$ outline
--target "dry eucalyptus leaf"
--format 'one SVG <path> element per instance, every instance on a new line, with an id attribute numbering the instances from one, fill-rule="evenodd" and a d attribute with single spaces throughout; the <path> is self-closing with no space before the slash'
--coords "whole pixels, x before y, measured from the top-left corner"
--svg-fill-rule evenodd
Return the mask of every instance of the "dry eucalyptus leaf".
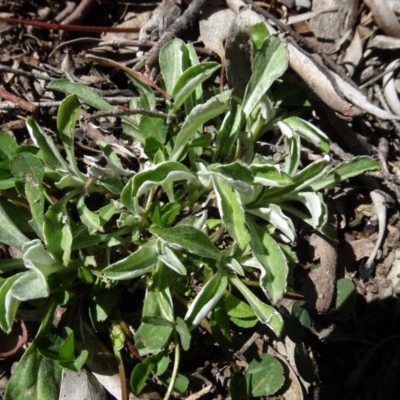
<path id="1" fill-rule="evenodd" d="M 82 369 L 79 373 L 71 370 L 63 369 L 59 398 L 59 400 L 74 400 L 78 399 L 93 400 L 106 400 L 107 396 L 103 386 L 99 382 L 89 371 Z"/>
<path id="2" fill-rule="evenodd" d="M 224 67 L 225 64 L 225 54 L 224 44 L 228 36 L 230 26 L 236 15 L 230 8 L 221 8 L 207 7 L 203 13 L 199 24 L 201 37 L 204 45 L 221 57 L 221 62 Z"/>
<path id="3" fill-rule="evenodd" d="M 389 4 L 387 0 L 364 0 L 364 2 L 370 9 L 373 15 L 374 19 L 376 23 L 387 35 L 400 38 L 400 24 L 395 14 Z"/>
<path id="4" fill-rule="evenodd" d="M 309 272 L 308 277 L 309 279 L 303 284 L 303 290 L 308 301 L 319 313 L 324 313 L 328 311 L 332 302 L 335 289 L 335 284 L 337 257 L 337 241 L 330 240 L 317 234 L 312 234 L 310 240 L 310 245 L 314 247 L 314 260 L 320 259 L 320 264 L 319 268 L 314 269 Z"/>
<path id="5" fill-rule="evenodd" d="M 356 240 L 350 243 L 350 247 L 351 246 L 354 253 L 355 259 L 357 261 L 370 256 L 374 248 L 374 243 L 370 240 L 365 238 L 363 239 Z"/>

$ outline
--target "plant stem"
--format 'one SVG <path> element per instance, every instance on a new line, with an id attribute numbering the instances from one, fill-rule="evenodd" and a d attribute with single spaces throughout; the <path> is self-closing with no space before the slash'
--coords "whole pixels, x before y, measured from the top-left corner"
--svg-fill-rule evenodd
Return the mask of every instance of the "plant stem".
<path id="1" fill-rule="evenodd" d="M 171 395 L 178 375 L 179 366 L 180 362 L 180 345 L 178 336 L 176 332 L 174 332 L 175 355 L 174 360 L 174 365 L 171 377 L 171 381 L 170 382 L 166 393 L 164 397 L 164 400 L 169 400 L 169 399 Z"/>
<path id="2" fill-rule="evenodd" d="M 47 309 L 44 316 L 43 317 L 42 322 L 36 335 L 35 340 L 39 339 L 45 335 L 48 334 L 52 325 L 54 313 L 57 306 L 57 303 L 53 300 L 51 298 Z"/>

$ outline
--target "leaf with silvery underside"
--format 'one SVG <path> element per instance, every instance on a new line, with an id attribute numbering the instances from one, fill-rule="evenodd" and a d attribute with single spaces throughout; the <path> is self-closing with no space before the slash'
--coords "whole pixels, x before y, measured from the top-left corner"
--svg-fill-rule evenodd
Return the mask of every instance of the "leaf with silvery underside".
<path id="1" fill-rule="evenodd" d="M 240 292 L 247 301 L 252 308 L 260 322 L 265 324 L 279 337 L 283 332 L 284 325 L 283 324 L 283 320 L 279 313 L 272 306 L 268 305 L 263 302 L 254 294 L 251 291 L 238 277 L 234 275 L 230 275 L 229 280 Z"/>
<path id="2" fill-rule="evenodd" d="M 12 220 L 8 215 L 0 202 L 0 224 L 2 228 L 0 230 L 0 242 L 10 246 L 12 246 L 22 251 L 23 244 L 29 241 L 29 240 L 17 227 Z"/>
<path id="3" fill-rule="evenodd" d="M 251 238 L 250 243 L 253 255 L 259 262 L 261 270 L 260 285 L 266 295 L 273 304 L 276 304 L 282 297 L 286 289 L 288 271 L 288 267 L 285 255 L 277 243 L 269 234 L 265 228 L 261 228 L 258 224 L 255 223 L 251 217 L 247 217 L 246 221 L 249 228 Z"/>
<path id="4" fill-rule="evenodd" d="M 310 192 L 300 192 L 284 196 L 280 205 L 283 210 L 288 211 L 300 218 L 311 226 L 316 229 L 320 229 L 326 224 L 327 220 L 327 208 L 320 193 Z M 298 201 L 306 206 L 309 212 L 309 216 L 297 207 L 290 205 L 285 201 Z"/>
<path id="5" fill-rule="evenodd" d="M 263 219 L 268 222 L 275 227 L 279 229 L 293 242 L 295 241 L 296 237 L 295 229 L 292 220 L 283 213 L 281 208 L 277 204 L 267 204 L 263 207 L 251 208 L 246 208 L 246 211 L 254 215 Z"/>
<path id="6" fill-rule="evenodd" d="M 191 330 L 198 326 L 201 322 L 214 308 L 224 293 L 228 284 L 228 279 L 226 273 L 222 270 L 220 270 L 212 276 L 210 280 L 206 283 L 190 305 L 185 316 L 185 320 Z"/>
<path id="7" fill-rule="evenodd" d="M 293 133 L 298 135 L 313 144 L 317 147 L 322 151 L 327 153 L 330 151 L 329 140 L 328 138 L 322 131 L 312 124 L 296 116 L 292 116 L 283 119 L 282 122 L 287 126 L 292 129 Z"/>
<path id="8" fill-rule="evenodd" d="M 175 143 L 170 158 L 171 160 L 176 161 L 179 159 L 185 147 L 195 134 L 201 125 L 221 114 L 228 109 L 231 98 L 231 91 L 226 91 L 211 98 L 207 101 L 194 107 L 183 123 L 176 137 Z"/>
<path id="9" fill-rule="evenodd" d="M 218 261 L 222 258 L 222 253 L 217 248 L 206 234 L 200 230 L 192 226 L 186 225 L 182 225 L 171 228 L 164 228 L 154 225 L 149 228 L 150 233 L 154 234 L 172 248 L 176 248 L 180 250 L 184 250 L 192 254 L 202 257 L 210 258 Z"/>
<path id="10" fill-rule="evenodd" d="M 253 73 L 247 86 L 243 102 L 243 111 L 247 117 L 249 116 L 259 101 L 271 86 L 277 78 L 279 78 L 285 71 L 287 69 L 288 61 L 287 51 L 284 44 L 278 37 L 271 36 L 265 40 L 261 49 L 257 54 L 254 62 Z"/>
<path id="11" fill-rule="evenodd" d="M 58 261 L 67 266 L 70 260 L 72 241 L 72 232 L 70 222 L 70 217 L 67 208 L 68 202 L 80 192 L 80 189 L 76 189 L 67 194 L 56 203 L 49 208 L 44 217 L 44 228 L 43 230 L 46 241 L 47 247 L 52 256 Z"/>
<path id="12" fill-rule="evenodd" d="M 130 179 L 122 191 L 121 196 L 121 201 L 129 210 L 134 211 L 135 205 L 135 199 L 147 191 L 164 184 L 184 180 L 196 181 L 196 177 L 191 173 L 187 167 L 180 163 L 171 161 L 167 161 L 156 165 L 144 171 L 140 172 Z"/>
<path id="13" fill-rule="evenodd" d="M 169 246 L 164 246 L 164 254 L 160 254 L 158 259 L 161 261 L 170 268 L 176 272 L 181 275 L 187 275 L 187 271 L 185 267 L 180 260 L 172 250 L 167 247 Z"/>
<path id="14" fill-rule="evenodd" d="M 83 224 L 87 226 L 89 233 L 103 232 L 104 230 L 102 226 L 101 221 L 99 215 L 95 213 L 88 209 L 88 208 L 85 204 L 85 197 L 81 196 L 78 201 L 77 206 L 78 213 L 81 220 Z"/>
<path id="15" fill-rule="evenodd" d="M 60 169 L 64 171 L 69 171 L 69 166 L 61 155 L 52 139 L 47 135 L 43 131 L 33 118 L 28 117 L 26 121 L 27 128 L 30 135 L 32 139 L 36 146 L 40 148 L 40 153 L 43 159 L 53 170 Z"/>
<path id="16" fill-rule="evenodd" d="M 0 283 L 0 329 L 6 333 L 10 333 L 20 304 L 20 300 L 13 297 L 10 290 L 14 282 L 25 274 L 22 272 L 8 278 L 1 282 Z"/>
<path id="17" fill-rule="evenodd" d="M 250 165 L 250 169 L 254 177 L 254 183 L 262 185 L 268 187 L 284 187 L 293 183 L 293 179 L 286 173 L 278 168 L 277 166 L 265 164 L 254 164 Z"/>
<path id="18" fill-rule="evenodd" d="M 244 210 L 237 192 L 226 180 L 217 174 L 213 174 L 212 178 L 219 211 L 226 228 L 232 237 L 241 249 L 245 248 L 249 242 L 250 239 L 249 234 L 245 226 L 245 217 Z"/>
<path id="19" fill-rule="evenodd" d="M 106 277 L 113 280 L 124 280 L 136 278 L 150 271 L 157 261 L 158 257 L 158 252 L 156 246 L 152 245 L 147 246 L 143 246 L 129 256 L 110 265 L 104 269 L 103 268 L 102 274 Z"/>
<path id="20" fill-rule="evenodd" d="M 358 157 L 355 157 L 348 161 L 342 163 L 328 172 L 327 174 L 311 184 L 311 188 L 316 191 L 336 186 L 336 185 L 345 180 L 358 175 L 367 171 L 376 170 L 381 168 L 380 163 L 376 161 L 370 157 L 366 156 L 362 156 Z"/>
<path id="21" fill-rule="evenodd" d="M 204 62 L 197 65 L 192 66 L 183 72 L 183 73 L 178 79 L 175 85 L 171 94 L 174 101 L 170 110 L 170 113 L 174 113 L 178 110 L 185 101 L 196 89 L 199 86 L 215 72 L 221 67 L 219 63 L 213 62 Z"/>

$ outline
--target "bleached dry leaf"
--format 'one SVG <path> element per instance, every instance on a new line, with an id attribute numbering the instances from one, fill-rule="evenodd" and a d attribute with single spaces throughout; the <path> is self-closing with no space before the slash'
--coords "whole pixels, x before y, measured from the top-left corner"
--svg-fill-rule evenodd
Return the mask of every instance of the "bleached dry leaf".
<path id="1" fill-rule="evenodd" d="M 383 35 L 376 35 L 370 40 L 368 44 L 368 48 L 375 49 L 381 49 L 395 50 L 400 49 L 400 38 L 395 38 Z"/>
<path id="2" fill-rule="evenodd" d="M 382 81 L 383 85 L 383 92 L 387 103 L 389 107 L 396 115 L 400 116 L 400 102 L 395 85 L 394 75 L 394 71 L 400 64 L 400 59 L 396 59 L 390 63 L 386 68 L 387 73 L 384 76 Z"/>
<path id="3" fill-rule="evenodd" d="M 378 251 L 380 247 L 383 240 L 386 228 L 386 217 L 387 219 L 386 201 L 385 197 L 379 190 L 375 190 L 370 193 L 370 195 L 373 202 L 376 215 L 377 213 L 378 221 L 378 238 L 375 244 L 374 249 L 367 261 L 365 267 L 370 270 L 372 267 Z"/>
<path id="4" fill-rule="evenodd" d="M 387 0 L 364 0 L 364 2 L 370 9 L 373 15 L 374 19 L 376 23 L 387 35 L 395 37 L 400 38 L 400 24 L 398 21 L 396 16 Z"/>
<path id="5" fill-rule="evenodd" d="M 363 239 L 356 240 L 350 243 L 350 247 L 351 246 L 354 253 L 355 259 L 355 261 L 358 261 L 362 259 L 370 256 L 374 248 L 374 243 L 370 240 L 365 238 Z"/>
<path id="6" fill-rule="evenodd" d="M 362 39 L 358 29 L 356 29 L 354 36 L 350 44 L 347 48 L 342 62 L 348 71 L 350 76 L 352 76 L 362 57 L 363 51 L 363 46 L 364 40 Z"/>
<path id="7" fill-rule="evenodd" d="M 347 116 L 355 116 L 360 114 L 360 112 L 357 108 L 340 96 L 339 91 L 332 81 L 329 76 L 330 73 L 324 66 L 320 66 L 311 56 L 293 44 L 288 42 L 289 61 L 292 68 L 305 82 L 312 92 L 316 94 L 322 101 L 335 111 Z"/>
<path id="8" fill-rule="evenodd" d="M 345 98 L 353 104 L 360 109 L 381 119 L 388 120 L 398 119 L 399 118 L 395 115 L 378 107 L 371 103 L 365 95 L 345 81 L 345 80 L 335 73 L 331 72 L 332 75 L 335 79 L 338 86 L 341 90 Z"/>
<path id="9" fill-rule="evenodd" d="M 228 8 L 221 8 L 217 9 L 213 7 L 207 7 L 203 14 L 199 24 L 200 30 L 201 38 L 206 47 L 207 47 L 220 56 L 222 65 L 225 66 L 225 59 L 224 52 L 225 54 L 224 44 L 227 39 L 230 25 L 236 16 L 232 10 Z"/>
<path id="10" fill-rule="evenodd" d="M 323 313 L 329 310 L 333 297 L 335 289 L 335 283 L 337 256 L 337 242 L 326 238 L 316 234 L 312 234 L 310 240 L 310 245 L 314 247 L 314 260 L 320 259 L 320 267 L 309 272 L 308 277 L 309 279 L 303 284 L 303 289 L 309 302 L 319 313 Z"/>

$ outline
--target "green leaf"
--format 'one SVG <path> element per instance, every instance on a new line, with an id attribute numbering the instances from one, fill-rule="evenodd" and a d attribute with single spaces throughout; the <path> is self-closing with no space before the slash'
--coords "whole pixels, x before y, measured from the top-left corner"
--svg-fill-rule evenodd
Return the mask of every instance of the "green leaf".
<path id="1" fill-rule="evenodd" d="M 70 260 L 72 241 L 72 233 L 70 223 L 70 218 L 67 209 L 67 204 L 72 197 L 79 193 L 79 189 L 71 192 L 66 195 L 60 200 L 49 208 L 45 215 L 44 222 L 44 233 L 48 250 L 56 260 L 65 264 L 67 266 Z"/>
<path id="2" fill-rule="evenodd" d="M 142 362 L 136 365 L 132 371 L 130 378 L 130 386 L 132 390 L 135 395 L 139 395 L 145 386 L 147 378 L 149 377 L 154 368 L 154 364 Z"/>
<path id="3" fill-rule="evenodd" d="M 168 346 L 170 339 L 170 337 L 173 331 L 173 326 L 167 325 L 159 325 L 152 323 L 147 322 L 143 322 L 138 329 L 135 334 L 135 342 L 140 354 L 144 355 L 150 353 L 156 354 Z"/>
<path id="4" fill-rule="evenodd" d="M 119 297 L 115 290 L 110 290 L 101 292 L 93 296 L 90 301 L 90 307 L 89 309 L 91 320 L 94 326 L 99 326 L 108 319 L 113 310 L 115 309 L 119 302 Z"/>
<path id="5" fill-rule="evenodd" d="M 0 328 L 6 333 L 10 333 L 12 328 L 13 323 L 18 309 L 20 304 L 20 301 L 12 296 L 11 290 L 10 290 L 15 281 L 17 281 L 25 273 L 19 273 L 0 282 Z"/>
<path id="6" fill-rule="evenodd" d="M 181 275 L 187 275 L 187 271 L 185 267 L 180 260 L 171 249 L 170 249 L 166 246 L 164 246 L 164 254 L 160 254 L 158 258 L 163 263 L 174 271 Z"/>
<path id="7" fill-rule="evenodd" d="M 260 264 L 261 271 L 260 282 L 261 287 L 271 302 L 275 304 L 281 299 L 286 289 L 288 271 L 288 267 L 285 255 L 278 244 L 276 242 L 268 233 L 267 229 L 263 229 L 249 217 L 246 221 L 250 231 L 251 238 L 250 242 L 253 255 L 258 261 Z"/>
<path id="8" fill-rule="evenodd" d="M 215 96 L 211 98 L 203 104 L 200 104 L 194 107 L 183 123 L 181 129 L 176 138 L 174 147 L 171 154 L 170 159 L 174 161 L 178 160 L 187 144 L 196 132 L 198 128 L 206 122 L 222 113 L 228 109 L 231 96 L 231 91 L 226 91 L 221 94 Z"/>
<path id="9" fill-rule="evenodd" d="M 274 394 L 281 388 L 285 381 L 284 370 L 282 364 L 274 357 L 268 354 L 261 354 L 260 358 L 253 359 L 249 365 L 246 374 L 246 379 L 251 395 L 255 397 L 264 396 L 269 396 Z"/>
<path id="10" fill-rule="evenodd" d="M 31 214 L 32 212 L 32 218 L 29 223 L 38 235 L 40 239 L 44 241 L 44 235 L 43 231 L 44 223 L 44 205 L 45 201 L 44 196 L 37 184 L 33 182 L 28 178 L 25 183 L 25 189 L 26 197 L 29 203 Z"/>
<path id="11" fill-rule="evenodd" d="M 357 292 L 355 288 L 354 283 L 349 278 L 343 278 L 336 281 L 336 296 L 335 307 L 332 313 L 335 317 L 345 318 L 351 315 L 354 311 L 354 307 L 356 302 L 357 296 Z"/>
<path id="12" fill-rule="evenodd" d="M 176 380 L 174 384 L 173 390 L 178 392 L 179 393 L 183 393 L 187 390 L 189 383 L 189 382 L 188 378 L 181 374 L 177 374 Z M 163 375 L 159 376 L 159 379 L 167 386 L 168 386 L 171 380 L 172 372 L 168 370 Z"/>
<path id="13" fill-rule="evenodd" d="M 257 51 L 261 50 L 265 40 L 269 35 L 269 32 L 265 23 L 264 22 L 260 22 L 249 26 L 250 32 L 250 33 L 255 47 Z"/>
<path id="14" fill-rule="evenodd" d="M 43 163 L 33 154 L 24 152 L 17 155 L 11 160 L 10 165 L 10 170 L 14 177 L 17 179 L 24 181 L 29 177 L 34 183 L 41 184 L 45 174 Z"/>
<path id="15" fill-rule="evenodd" d="M 139 129 L 145 140 L 151 138 L 155 139 L 158 143 L 164 144 L 167 136 L 168 128 L 163 119 L 147 116 L 143 116 L 140 121 L 139 125 Z"/>
<path id="16" fill-rule="evenodd" d="M 12 246 L 20 250 L 22 250 L 23 245 L 29 241 L 29 240 L 16 226 L 6 212 L 0 202 L 0 226 L 2 227 L 0 230 L 0 242 L 10 246 Z"/>
<path id="17" fill-rule="evenodd" d="M 229 382 L 229 392 L 231 399 L 232 400 L 248 400 L 248 396 L 247 389 L 246 379 L 242 372 L 243 371 L 237 370 L 232 376 Z"/>
<path id="18" fill-rule="evenodd" d="M 317 191 L 328 188 L 333 187 L 337 185 L 341 182 L 345 180 L 358 175 L 364 172 L 372 170 L 376 170 L 381 168 L 379 162 L 375 161 L 371 157 L 363 156 L 355 157 L 348 161 L 342 163 L 330 171 L 323 177 L 318 180 L 311 185 L 312 189 Z"/>
<path id="19" fill-rule="evenodd" d="M 64 99 L 58 111 L 57 120 L 57 128 L 60 134 L 61 139 L 65 147 L 70 148 L 73 146 L 75 127 L 76 122 L 80 112 L 80 103 L 76 95 L 70 95 Z"/>
<path id="20" fill-rule="evenodd" d="M 224 304 L 224 308 L 227 314 L 232 317 L 241 318 L 251 318 L 256 316 L 252 308 L 247 304 L 229 292 L 225 297 Z"/>
<path id="21" fill-rule="evenodd" d="M 282 171 L 277 167 L 273 165 L 263 164 L 255 164 L 250 166 L 250 169 L 253 174 L 254 178 L 254 183 L 262 185 L 268 187 L 280 187 L 288 185 L 293 183 L 292 179 L 289 175 Z"/>
<path id="22" fill-rule="evenodd" d="M 291 116 L 282 120 L 282 122 L 291 128 L 295 134 L 297 134 L 308 141 L 313 144 L 324 152 L 329 152 L 330 149 L 328 137 L 319 129 L 310 123 L 300 118 L 295 116 Z"/>
<path id="23" fill-rule="evenodd" d="M 183 65 L 188 64 L 188 60 L 184 60 L 185 55 L 186 57 L 187 52 L 183 51 L 184 42 L 177 38 L 175 38 L 164 45 L 161 49 L 159 57 L 159 63 L 161 72 L 167 93 L 172 94 L 174 88 L 180 76 L 182 76 L 184 69 Z"/>
<path id="24" fill-rule="evenodd" d="M 261 301 L 257 296 L 252 293 L 250 289 L 245 286 L 240 279 L 233 275 L 230 275 L 229 278 L 230 282 L 238 289 L 247 301 L 252 308 L 260 322 L 266 324 L 278 337 L 281 336 L 284 327 L 282 318 L 278 312 L 273 307 L 266 304 Z"/>
<path id="25" fill-rule="evenodd" d="M 0 131 L 0 162 L 7 162 L 11 160 L 18 145 L 14 137 L 11 135 L 4 132 Z"/>
<path id="26" fill-rule="evenodd" d="M 168 245 L 173 248 L 182 249 L 188 252 L 199 256 L 213 259 L 217 261 L 221 259 L 222 254 L 215 246 L 206 234 L 193 226 L 185 225 L 181 225 L 173 228 L 164 228 L 157 226 L 151 226 L 149 229 L 150 232 L 158 237 Z"/>
<path id="27" fill-rule="evenodd" d="M 62 369 L 58 365 L 56 361 L 42 357 L 36 348 L 35 344 L 31 344 L 22 357 L 8 382 L 4 398 L 6 400 L 51 400 L 58 399 L 61 380 Z"/>
<path id="28" fill-rule="evenodd" d="M 68 94 L 74 94 L 82 100 L 86 104 L 96 109 L 104 111 L 111 111 L 116 108 L 107 102 L 100 96 L 90 88 L 85 85 L 80 83 L 72 82 L 66 79 L 58 79 L 50 82 L 47 87 L 48 89 L 53 90 L 59 91 Z"/>
<path id="29" fill-rule="evenodd" d="M 206 283 L 190 305 L 185 316 L 185 320 L 191 330 L 201 323 L 202 320 L 206 317 L 209 312 L 213 310 L 215 306 L 224 293 L 228 284 L 228 279 L 226 273 L 222 270 L 220 270 L 212 276 L 210 280 Z"/>
<path id="30" fill-rule="evenodd" d="M 40 148 L 41 154 L 43 155 L 43 159 L 53 170 L 60 169 L 67 171 L 69 170 L 68 165 L 64 159 L 61 155 L 52 139 L 47 135 L 43 131 L 33 118 L 28 117 L 26 121 L 27 128 L 32 139 L 36 146 Z"/>
<path id="31" fill-rule="evenodd" d="M 196 180 L 195 176 L 183 164 L 176 162 L 168 161 L 156 165 L 144 171 L 140 172 L 130 179 L 122 191 L 121 196 L 121 201 L 129 210 L 134 211 L 135 209 L 135 199 L 147 191 L 164 184 L 182 180 Z"/>
<path id="32" fill-rule="evenodd" d="M 234 188 L 229 185 L 226 180 L 216 174 L 212 175 L 213 184 L 216 196 L 218 208 L 223 221 L 228 231 L 241 249 L 245 248 L 249 242 L 250 238 L 249 234 L 245 226 L 245 214 L 241 203 L 240 198 Z"/>
<path id="33" fill-rule="evenodd" d="M 152 245 L 153 246 L 143 246 L 129 256 L 106 267 L 102 272 L 104 276 L 113 280 L 125 280 L 138 277 L 150 271 L 157 261 L 158 257 L 158 252 L 156 246 Z"/>
<path id="34" fill-rule="evenodd" d="M 136 87 L 138 90 L 140 94 L 139 102 L 139 106 L 142 108 L 150 110 L 155 110 L 156 106 L 156 98 L 152 89 L 150 86 L 136 78 L 130 75 L 126 74 L 126 75 L 130 80 Z"/>
<path id="35" fill-rule="evenodd" d="M 221 67 L 219 63 L 213 62 L 203 62 L 199 64 L 192 66 L 185 71 L 183 73 L 178 79 L 175 85 L 171 94 L 174 100 L 170 113 L 175 113 L 189 96 L 195 91 L 198 86 L 199 86 L 215 72 Z"/>
<path id="36" fill-rule="evenodd" d="M 181 343 L 183 350 L 187 351 L 190 347 L 191 335 L 188 327 L 184 320 L 179 317 L 178 316 L 176 320 L 176 324 L 175 328 L 178 333 L 180 337 Z"/>
<path id="37" fill-rule="evenodd" d="M 244 116 L 241 105 L 237 104 L 232 104 L 231 108 L 226 114 L 223 121 L 222 125 L 217 134 L 216 141 L 217 139 L 217 147 L 215 155 L 213 160 L 217 161 L 226 159 L 230 155 L 240 133 L 244 120 Z"/>
<path id="38" fill-rule="evenodd" d="M 251 113 L 264 94 L 265 94 L 275 80 L 283 74 L 287 68 L 288 62 L 287 52 L 285 46 L 279 38 L 275 36 L 270 36 L 264 43 L 261 49 L 257 54 L 254 63 L 253 73 L 247 86 L 243 102 L 243 111 L 248 118 Z"/>
<path id="39" fill-rule="evenodd" d="M 77 205 L 77 209 L 81 220 L 84 225 L 86 225 L 90 234 L 93 234 L 97 232 L 103 232 L 104 230 L 102 226 L 101 220 L 99 215 L 89 210 L 85 204 L 85 200 L 84 196 L 81 196 L 78 201 Z"/>

